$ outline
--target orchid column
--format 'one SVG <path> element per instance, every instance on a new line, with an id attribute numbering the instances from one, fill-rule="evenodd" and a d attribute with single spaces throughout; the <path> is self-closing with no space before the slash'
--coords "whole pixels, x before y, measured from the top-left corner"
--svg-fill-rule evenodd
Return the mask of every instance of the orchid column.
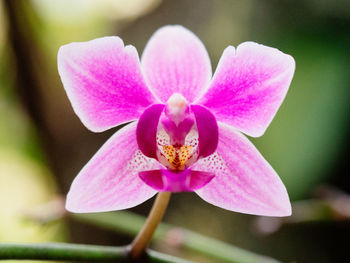
<path id="1" fill-rule="evenodd" d="M 222 208 L 243 213 L 271 216 L 287 216 L 291 214 L 291 207 L 286 189 L 274 170 L 241 132 L 254 137 L 262 136 L 284 99 L 294 73 L 295 63 L 292 57 L 276 49 L 250 42 L 241 43 L 236 49 L 231 46 L 225 49 L 213 77 L 209 57 L 201 41 L 191 32 L 181 26 L 165 26 L 157 31 L 148 42 L 140 63 L 136 49 L 132 46 L 125 46 L 119 37 L 106 37 L 86 42 L 69 44 L 60 48 L 58 55 L 58 68 L 63 84 L 74 110 L 86 127 L 96 133 L 128 122 L 132 122 L 116 132 L 84 167 L 75 179 L 67 196 L 66 208 L 75 213 L 98 212 L 125 209 L 138 205 L 160 192 L 152 215 L 156 218 L 152 223 L 154 230 L 164 211 L 171 192 L 193 191 L 206 201 Z M 144 240 L 142 248 L 140 254 L 149 240 Z"/>

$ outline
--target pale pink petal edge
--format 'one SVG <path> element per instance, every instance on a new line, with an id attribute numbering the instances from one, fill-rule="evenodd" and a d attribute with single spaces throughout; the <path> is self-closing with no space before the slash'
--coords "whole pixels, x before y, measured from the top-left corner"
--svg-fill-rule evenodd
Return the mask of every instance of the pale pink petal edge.
<path id="1" fill-rule="evenodd" d="M 243 135 L 230 126 L 219 123 L 219 143 L 217 152 L 213 155 L 198 161 L 193 167 L 193 169 L 214 173 L 215 177 L 211 182 L 195 192 L 202 198 L 202 199 L 216 206 L 232 211 L 248 214 L 279 217 L 291 215 L 291 206 L 287 191 L 283 183 L 277 174 L 249 140 Z"/>
<path id="2" fill-rule="evenodd" d="M 66 210 L 77 213 L 100 212 L 127 209 L 140 204 L 147 200 L 156 194 L 156 191 L 144 183 L 138 176 L 138 172 L 146 170 L 159 169 L 160 167 L 157 161 L 146 157 L 138 150 L 136 142 L 136 123 L 132 123 L 124 127 L 113 135 L 92 158 L 84 167 L 74 180 L 72 184 L 66 200 Z"/>

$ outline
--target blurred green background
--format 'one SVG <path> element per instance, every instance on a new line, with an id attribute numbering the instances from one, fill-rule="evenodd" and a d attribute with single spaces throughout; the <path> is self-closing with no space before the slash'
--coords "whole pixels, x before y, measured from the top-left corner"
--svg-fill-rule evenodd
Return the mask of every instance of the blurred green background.
<path id="1" fill-rule="evenodd" d="M 280 221 L 228 212 L 207 204 L 194 194 L 184 193 L 174 195 L 165 219 L 169 222 L 256 252 L 271 256 L 286 262 L 350 262 L 350 257 L 345 241 L 350 233 L 350 206 L 346 193 L 350 192 L 349 154 L 350 138 L 350 0 L 310 0 L 163 0 L 15 0 L 0 2 L 0 242 L 68 241 L 86 243 L 117 245 L 125 244 L 131 240 L 128 236 L 112 233 L 59 216 L 46 224 L 26 219 L 26 215 L 46 213 L 38 211 L 38 207 L 66 194 L 73 179 L 82 167 L 116 129 L 100 134 L 93 134 L 86 129 L 75 115 L 65 94 L 57 72 L 56 59 L 58 47 L 69 42 L 84 41 L 107 35 L 118 35 L 128 44 L 135 45 L 140 55 L 148 39 L 155 30 L 166 24 L 180 24 L 192 30 L 203 42 L 207 48 L 214 70 L 225 47 L 249 40 L 277 48 L 293 56 L 296 61 L 296 72 L 287 98 L 264 136 L 252 141 L 276 170 L 284 182 L 293 201 L 297 201 L 294 208 L 295 214 L 292 218 Z M 313 212 L 319 200 L 330 207 L 332 215 Z M 132 210 L 137 213 L 147 214 L 153 201 L 149 201 Z M 204 257 L 188 253 L 183 256 L 199 262 L 215 262 Z M 182 255 L 179 250 L 170 253 Z"/>

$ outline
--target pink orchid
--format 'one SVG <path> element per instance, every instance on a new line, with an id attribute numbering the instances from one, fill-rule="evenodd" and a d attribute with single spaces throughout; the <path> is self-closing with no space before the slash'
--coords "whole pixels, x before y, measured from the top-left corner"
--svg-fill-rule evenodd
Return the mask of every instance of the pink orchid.
<path id="1" fill-rule="evenodd" d="M 213 77 L 209 57 L 203 44 L 193 33 L 181 26 L 165 26 L 154 33 L 145 48 L 140 63 L 137 51 L 132 45 L 125 46 L 120 38 L 115 36 L 101 38 L 86 42 L 69 44 L 61 47 L 58 54 L 58 69 L 65 89 L 75 112 L 89 130 L 99 132 L 135 120 L 114 134 L 85 166 L 75 179 L 68 194 L 66 208 L 73 212 L 98 212 L 124 209 L 136 206 L 150 198 L 160 191 L 195 191 L 203 200 L 222 208 L 243 213 L 272 216 L 286 216 L 292 214 L 288 194 L 280 178 L 254 146 L 241 132 L 254 137 L 262 136 L 285 97 L 294 73 L 295 63 L 292 57 L 276 49 L 252 42 L 244 42 L 235 49 L 232 45 L 225 49 Z"/>

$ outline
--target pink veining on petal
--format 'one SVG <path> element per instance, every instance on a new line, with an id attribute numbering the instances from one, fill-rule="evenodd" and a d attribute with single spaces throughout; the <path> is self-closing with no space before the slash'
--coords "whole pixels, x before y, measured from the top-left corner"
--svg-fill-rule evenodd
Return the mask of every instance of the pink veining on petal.
<path id="1" fill-rule="evenodd" d="M 274 48 L 268 47 L 251 42 L 246 42 L 239 45 L 236 52 L 234 47 L 230 46 L 226 48 L 220 60 L 209 89 L 197 103 L 208 107 L 215 115 L 218 121 L 221 121 L 231 125 L 250 136 L 257 137 L 263 134 L 275 115 L 283 100 L 286 94 L 292 79 L 295 68 L 295 63 L 292 57 Z"/>
<path id="2" fill-rule="evenodd" d="M 120 130 L 111 137 L 85 166 L 74 180 L 67 196 L 66 205 L 67 210 L 78 213 L 93 212 L 99 212 L 126 209 L 137 205 L 152 197 L 157 191 L 147 185 L 138 177 L 138 172 L 157 169 L 161 167 L 156 160 L 145 157 L 138 149 L 136 141 L 136 122 L 126 126 Z"/>
<path id="3" fill-rule="evenodd" d="M 58 69 L 63 84 L 75 112 L 87 128 L 96 132 L 100 132 L 123 123 L 137 119 L 146 107 L 157 101 L 148 89 L 144 81 L 137 52 L 133 46 L 124 46 L 123 41 L 118 37 L 105 37 L 86 42 L 74 43 L 62 46 L 59 50 L 58 55 Z"/>
<path id="4" fill-rule="evenodd" d="M 143 53 L 141 61 L 145 77 L 151 90 L 162 102 L 166 102 L 173 93 L 180 93 L 190 102 L 194 101 L 198 96 L 208 85 L 212 75 L 210 60 L 206 50 L 200 39 L 190 31 L 182 26 L 177 25 L 175 26 L 165 26 L 156 31 L 149 41 Z"/>
<path id="5" fill-rule="evenodd" d="M 162 170 L 143 171 L 139 173 L 140 178 L 148 185 L 158 191 L 166 191 L 177 192 L 192 191 L 196 190 L 202 187 L 207 184 L 214 178 L 214 174 L 206 172 L 194 171 L 187 169 L 180 171 L 175 171 L 162 169 Z"/>
<path id="6" fill-rule="evenodd" d="M 164 108 L 164 104 L 154 104 L 149 107 L 144 111 L 139 120 L 137 126 L 136 135 L 137 133 L 137 140 L 138 146 L 142 153 L 148 157 L 152 158 L 156 158 L 157 154 L 157 131 L 158 127 L 159 119 Z"/>
<path id="7" fill-rule="evenodd" d="M 228 210 L 244 213 L 269 216 L 287 216 L 291 214 L 291 206 L 287 192 L 281 180 L 273 169 L 260 154 L 249 140 L 230 126 L 219 123 L 219 143 L 216 153 L 206 158 L 198 160 L 198 162 L 193 165 L 192 169 L 213 173 L 215 176 L 213 180 L 202 188 L 196 191 L 198 195 L 206 201 L 212 204 Z"/>

